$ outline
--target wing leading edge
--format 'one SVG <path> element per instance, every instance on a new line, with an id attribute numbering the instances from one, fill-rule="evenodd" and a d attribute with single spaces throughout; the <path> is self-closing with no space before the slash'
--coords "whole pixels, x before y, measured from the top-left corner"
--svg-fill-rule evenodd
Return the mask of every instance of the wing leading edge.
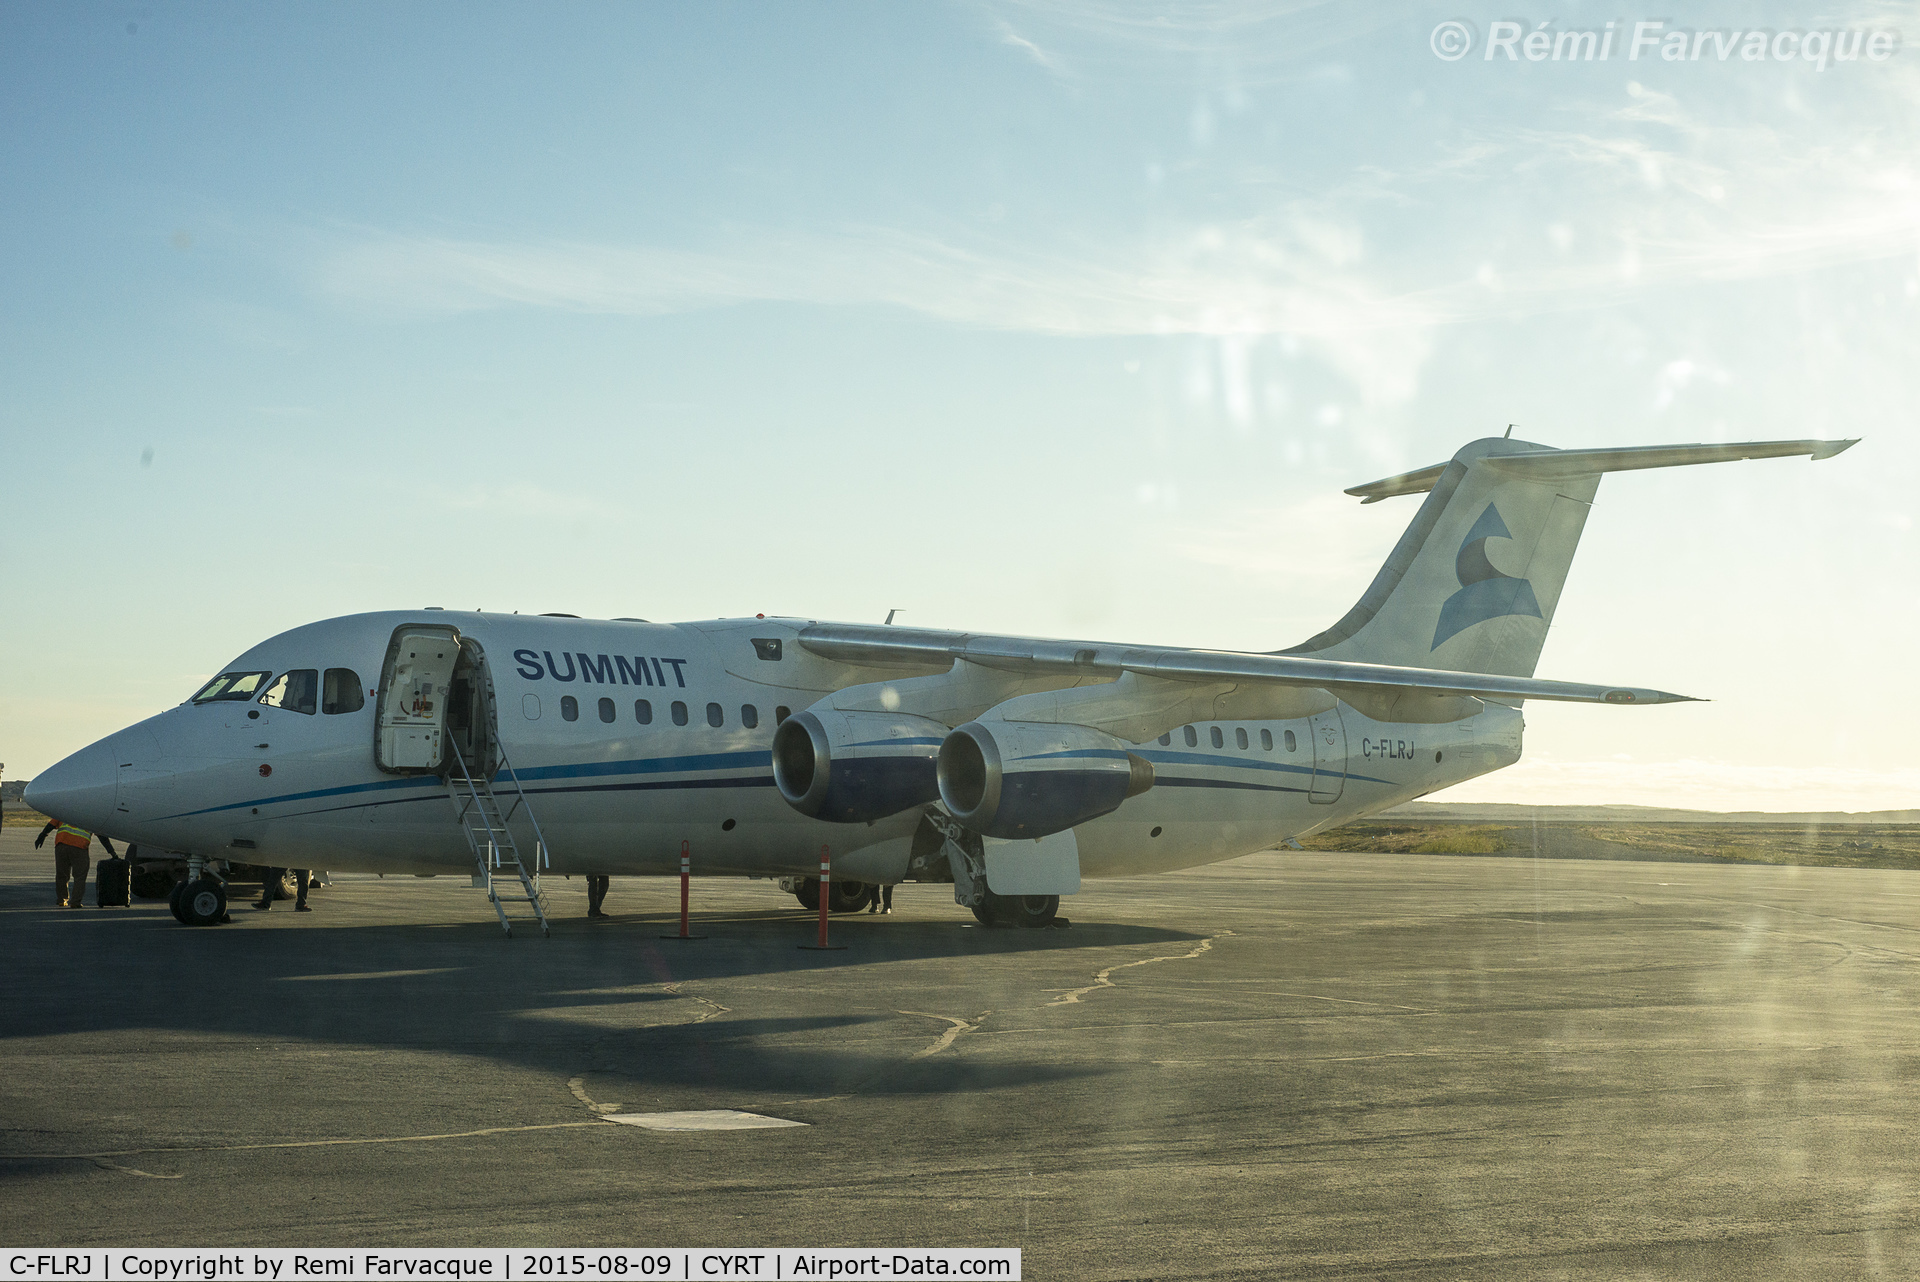
<path id="1" fill-rule="evenodd" d="M 861 665 L 922 667 L 960 659 L 998 669 L 1039 673 L 1058 672 L 1117 678 L 1124 673 L 1177 681 L 1216 682 L 1225 680 L 1318 688 L 1405 691 L 1511 700 L 1538 699 L 1565 702 L 1611 704 L 1657 704 L 1696 701 L 1693 697 L 1642 688 L 1586 684 L 1488 674 L 1322 660 L 1294 656 L 1055 640 L 863 624 L 811 623 L 800 629 L 798 641 L 807 651 L 826 659 Z"/>

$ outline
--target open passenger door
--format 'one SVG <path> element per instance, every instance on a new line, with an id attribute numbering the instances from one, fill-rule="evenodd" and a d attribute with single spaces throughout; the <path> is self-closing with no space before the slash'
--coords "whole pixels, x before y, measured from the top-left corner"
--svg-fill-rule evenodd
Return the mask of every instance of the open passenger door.
<path id="1" fill-rule="evenodd" d="M 378 692 L 375 764 L 382 771 L 399 774 L 437 773 L 442 768 L 446 752 L 445 740 L 454 672 L 461 655 L 461 641 L 457 628 L 434 624 L 406 624 L 396 629 L 384 660 Z"/>

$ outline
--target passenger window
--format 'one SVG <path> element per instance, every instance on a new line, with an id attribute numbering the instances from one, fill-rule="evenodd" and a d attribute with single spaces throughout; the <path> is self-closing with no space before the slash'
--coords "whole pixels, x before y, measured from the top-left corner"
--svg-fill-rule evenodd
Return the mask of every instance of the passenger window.
<path id="1" fill-rule="evenodd" d="M 757 728 L 759 719 L 756 707 L 750 704 L 741 706 L 741 722 L 744 727 L 751 730 Z"/>
<path id="2" fill-rule="evenodd" d="M 1284 732 L 1284 742 L 1286 751 L 1290 753 L 1296 751 L 1296 737 L 1294 731 L 1288 730 Z"/>
<path id="3" fill-rule="evenodd" d="M 561 697 L 561 712 L 563 719 L 570 722 L 578 719 L 579 712 L 577 699 L 573 696 L 569 695 Z"/>
<path id="4" fill-rule="evenodd" d="M 308 715 L 314 714 L 317 706 L 319 675 L 317 670 L 307 669 L 284 672 L 259 699 L 260 704 Z"/>
<path id="5" fill-rule="evenodd" d="M 1183 733 L 1185 744 L 1190 747 L 1197 746 L 1198 741 L 1196 729 L 1191 724 L 1184 727 Z"/>
<path id="6" fill-rule="evenodd" d="M 651 725 L 653 718 L 653 712 L 650 701 L 643 699 L 635 701 L 634 708 L 636 723 L 643 725 Z"/>
<path id="7" fill-rule="evenodd" d="M 1218 725 L 1210 727 L 1210 739 L 1211 745 L 1215 748 L 1220 748 L 1224 746 L 1223 734 L 1221 729 Z"/>
<path id="8" fill-rule="evenodd" d="M 612 699 L 603 697 L 598 700 L 598 712 L 601 722 L 611 724 L 616 718 L 616 712 L 615 705 Z"/>
<path id="9" fill-rule="evenodd" d="M 1261 745 L 1263 750 L 1267 751 L 1271 751 L 1273 747 L 1273 738 L 1270 729 L 1262 729 L 1261 734 Z"/>
<path id="10" fill-rule="evenodd" d="M 1163 746 L 1170 746 L 1171 742 L 1171 733 L 1170 731 L 1159 736 L 1158 742 Z"/>
<path id="11" fill-rule="evenodd" d="M 1248 749 L 1249 745 L 1249 738 L 1246 728 L 1236 728 L 1236 743 L 1238 748 L 1242 750 Z"/>
<path id="12" fill-rule="evenodd" d="M 355 671 L 343 668 L 330 668 L 325 671 L 323 679 L 321 709 L 323 714 L 331 715 L 358 712 L 364 707 L 365 700 L 359 677 Z"/>
<path id="13" fill-rule="evenodd" d="M 784 722 L 791 714 L 790 709 L 784 705 L 776 706 L 775 712 L 776 726 Z"/>
<path id="14" fill-rule="evenodd" d="M 677 726 L 686 726 L 688 722 L 688 712 L 686 704 L 681 701 L 674 701 L 671 705 L 671 712 L 673 724 Z"/>
<path id="15" fill-rule="evenodd" d="M 706 708 L 706 719 L 709 727 L 720 728 L 724 722 L 724 714 L 721 705 L 717 703 L 709 703 Z"/>

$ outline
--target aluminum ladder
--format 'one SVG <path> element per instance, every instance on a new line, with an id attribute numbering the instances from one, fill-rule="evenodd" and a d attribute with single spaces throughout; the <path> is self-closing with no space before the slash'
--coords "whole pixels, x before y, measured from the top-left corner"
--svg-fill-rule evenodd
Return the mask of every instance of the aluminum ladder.
<path id="1" fill-rule="evenodd" d="M 498 749 L 500 765 L 491 778 L 475 777 L 449 735 L 448 744 L 455 767 L 445 777 L 458 822 L 476 859 L 475 887 L 485 887 L 507 937 L 513 935 L 513 919 L 509 917 L 508 904 L 527 904 L 544 937 L 550 933 L 539 873 L 549 865 L 547 846 L 523 789 L 502 747 Z M 535 844 L 531 869 L 523 858 L 508 824 L 516 813 L 523 813 L 532 829 Z M 494 788 L 503 775 L 511 790 Z M 501 802 L 509 796 L 512 800 L 503 812 Z M 516 880 L 520 893 L 511 893 Z"/>

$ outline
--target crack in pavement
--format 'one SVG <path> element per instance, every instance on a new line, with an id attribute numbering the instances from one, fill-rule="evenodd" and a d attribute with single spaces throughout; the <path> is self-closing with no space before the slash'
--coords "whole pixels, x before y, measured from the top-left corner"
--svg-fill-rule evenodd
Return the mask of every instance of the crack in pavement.
<path id="1" fill-rule="evenodd" d="M 951 1025 L 935 1042 L 911 1056 L 912 1061 L 926 1058 L 950 1047 L 959 1035 L 977 1030 L 992 1011 L 983 1011 L 971 1021 L 943 1015 L 913 1011 L 901 1010 L 896 1013 L 917 1017 L 944 1021 Z"/>
<path id="2" fill-rule="evenodd" d="M 1095 973 L 1093 984 L 1073 990 L 1045 1004 L 1049 1007 L 1080 1003 L 1081 998 L 1102 988 L 1115 988 L 1110 978 L 1113 973 L 1119 970 L 1174 960 L 1184 960 L 1196 958 L 1210 950 L 1215 940 L 1232 936 L 1237 932 L 1223 931 L 1199 942 L 1195 947 L 1185 954 L 1157 956 L 1114 965 Z"/>
<path id="3" fill-rule="evenodd" d="M 701 1023 L 725 1013 L 731 1013 L 731 1009 L 720 1004 L 694 994 L 680 992 L 683 984 L 689 981 L 678 981 L 663 986 L 663 991 L 698 1002 L 710 1008 L 708 1012 L 691 1022 L 695 1024 Z"/>
<path id="4" fill-rule="evenodd" d="M 584 1076 L 575 1076 L 567 1082 L 568 1089 L 579 1102 L 596 1114 L 616 1112 L 624 1105 L 617 1102 L 597 1103 L 588 1096 L 584 1088 L 585 1082 Z"/>

